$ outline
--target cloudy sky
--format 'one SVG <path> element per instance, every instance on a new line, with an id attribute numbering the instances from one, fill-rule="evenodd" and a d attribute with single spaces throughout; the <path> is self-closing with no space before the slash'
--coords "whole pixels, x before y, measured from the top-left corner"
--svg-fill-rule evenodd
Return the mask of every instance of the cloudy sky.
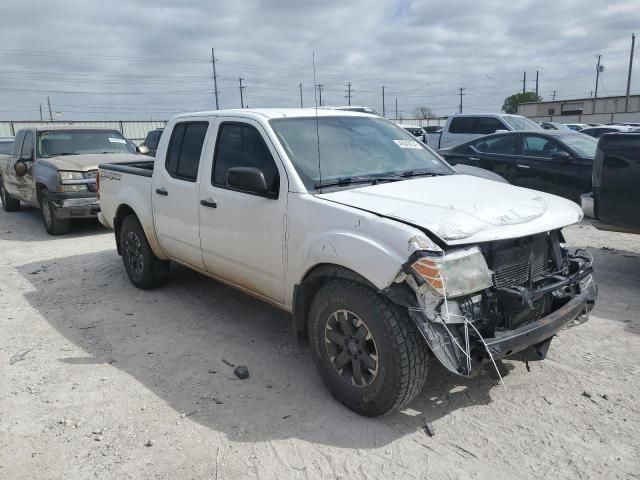
<path id="1" fill-rule="evenodd" d="M 220 108 L 240 107 L 239 77 L 243 77 L 245 104 L 251 107 L 300 106 L 300 82 L 304 107 L 313 105 L 314 87 L 312 52 L 316 55 L 317 83 L 323 84 L 323 104 L 346 105 L 346 83 L 352 82 L 352 104 L 367 105 L 382 112 L 382 86 L 386 86 L 386 115 L 394 118 L 396 97 L 400 114 L 409 119 L 417 106 L 426 106 L 442 116 L 458 111 L 458 87 L 465 87 L 464 111 L 498 111 L 505 97 L 522 89 L 523 71 L 527 71 L 527 90 L 535 90 L 535 71 L 540 71 L 540 95 L 549 99 L 555 89 L 559 99 L 589 96 L 595 85 L 596 54 L 601 54 L 605 70 L 600 82 L 599 95 L 617 95 L 625 92 L 631 32 L 640 32 L 640 7 L 637 0 L 609 0 L 605 2 L 578 0 L 538 0 L 534 1 L 474 0 L 327 0 L 308 2 L 296 0 L 84 1 L 3 0 L 0 5 L 0 119 L 38 119 L 40 103 L 48 116 L 46 102 L 49 95 L 56 119 L 166 119 L 174 113 L 215 108 L 210 48 L 215 46 Z M 636 50 L 636 70 L 631 90 L 640 94 L 640 44 Z"/>

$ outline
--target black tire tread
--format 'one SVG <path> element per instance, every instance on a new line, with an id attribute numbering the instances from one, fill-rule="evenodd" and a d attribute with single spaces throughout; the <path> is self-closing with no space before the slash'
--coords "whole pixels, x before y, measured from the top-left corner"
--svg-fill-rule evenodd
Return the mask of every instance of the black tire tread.
<path id="1" fill-rule="evenodd" d="M 170 269 L 170 262 L 158 258 L 152 251 L 142 227 L 136 215 L 130 213 L 122 222 L 119 241 L 123 259 L 127 273 L 132 283 L 137 287 L 143 289 L 151 289 L 159 286 L 165 283 L 169 277 Z M 124 238 L 127 232 L 134 230 L 140 241 L 144 256 L 144 265 L 142 278 L 137 280 L 132 277 L 126 262 L 124 250 Z"/>
<path id="2" fill-rule="evenodd" d="M 7 212 L 14 212 L 20 210 L 20 201 L 12 197 L 6 190 L 3 183 L 0 186 L 0 187 L 4 193 L 4 195 L 6 198 L 6 204 L 3 200 L 3 209 Z M 0 182 L 3 182 L 2 176 L 0 178 Z"/>
<path id="3" fill-rule="evenodd" d="M 63 235 L 68 233 L 70 229 L 70 220 L 57 218 L 56 213 L 55 207 L 49 207 L 52 219 L 51 226 L 47 226 L 46 220 L 44 218 L 43 207 L 43 203 L 48 200 L 48 192 L 45 188 L 39 193 L 41 211 L 43 215 L 43 222 L 46 230 L 49 234 L 54 236 Z"/>
<path id="4" fill-rule="evenodd" d="M 392 347 L 398 360 L 400 377 L 392 404 L 387 410 L 381 413 L 373 411 L 372 416 L 385 415 L 400 410 L 415 398 L 423 388 L 427 379 L 428 349 L 426 343 L 407 313 L 403 311 L 389 300 L 368 287 L 354 281 L 345 279 L 332 279 L 319 290 L 314 299 L 314 303 L 321 291 L 335 287 L 342 291 L 346 289 L 357 289 L 367 298 L 372 306 L 379 311 L 389 326 L 395 343 Z M 360 411 L 357 405 L 351 405 L 339 398 L 346 406 L 366 415 L 370 413 Z"/>

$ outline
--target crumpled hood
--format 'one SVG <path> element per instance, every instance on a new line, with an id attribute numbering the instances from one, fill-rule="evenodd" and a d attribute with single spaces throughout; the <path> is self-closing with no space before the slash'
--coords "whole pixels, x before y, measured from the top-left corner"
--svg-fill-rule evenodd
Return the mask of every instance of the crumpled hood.
<path id="1" fill-rule="evenodd" d="M 318 197 L 407 222 L 428 230 L 449 245 L 476 243 L 524 236 L 560 228 L 580 221 L 583 215 L 579 205 L 560 197 L 537 191 L 466 175 L 448 175 L 436 177 L 425 177 L 409 180 L 319 194 Z"/>
<path id="2" fill-rule="evenodd" d="M 58 170 L 88 171 L 97 169 L 99 164 L 108 163 L 118 163 L 136 161 L 140 161 L 142 156 L 137 154 L 115 154 L 85 154 L 77 155 L 55 156 L 43 158 L 42 161 L 48 162 L 55 166 Z"/>

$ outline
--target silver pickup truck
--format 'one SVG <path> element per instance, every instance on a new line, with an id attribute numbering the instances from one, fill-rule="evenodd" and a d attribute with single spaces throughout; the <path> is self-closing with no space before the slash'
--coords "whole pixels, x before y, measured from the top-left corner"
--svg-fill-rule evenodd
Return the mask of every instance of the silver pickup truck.
<path id="1" fill-rule="evenodd" d="M 105 162 L 119 163 L 139 159 L 134 145 L 129 142 L 117 130 L 93 127 L 62 126 L 21 129 L 17 132 L 10 155 L 0 155 L 0 196 L 5 212 L 19 211 L 20 201 L 41 209 L 44 225 L 49 234 L 56 235 L 68 233 L 71 219 L 84 218 L 95 218 L 99 212 L 95 184 L 98 164 Z"/>

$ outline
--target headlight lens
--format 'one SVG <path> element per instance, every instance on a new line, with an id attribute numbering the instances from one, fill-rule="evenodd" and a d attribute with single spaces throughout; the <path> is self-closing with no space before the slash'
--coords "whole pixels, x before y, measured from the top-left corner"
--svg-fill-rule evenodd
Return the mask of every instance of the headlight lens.
<path id="1" fill-rule="evenodd" d="M 412 265 L 413 269 L 441 296 L 452 297 L 473 293 L 493 286 L 492 274 L 487 265 L 483 255 L 478 247 L 471 247 L 450 252 L 442 256 L 429 256 L 421 258 Z"/>
<path id="2" fill-rule="evenodd" d="M 59 171 L 58 173 L 59 179 L 62 181 L 73 180 L 80 180 L 84 179 L 83 173 L 81 172 L 65 171 Z"/>
<path id="3" fill-rule="evenodd" d="M 88 189 L 87 185 L 85 184 L 76 184 L 66 185 L 64 184 L 60 186 L 60 191 L 63 192 L 76 192 L 87 191 Z"/>

